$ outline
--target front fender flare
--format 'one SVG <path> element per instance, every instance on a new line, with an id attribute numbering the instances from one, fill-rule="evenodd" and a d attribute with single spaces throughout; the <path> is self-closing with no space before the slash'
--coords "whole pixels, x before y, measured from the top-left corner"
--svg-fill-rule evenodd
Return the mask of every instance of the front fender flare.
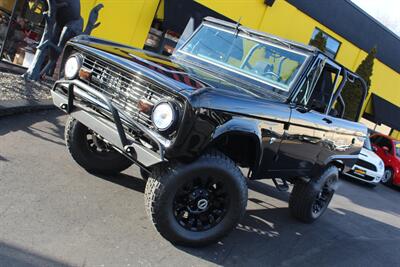
<path id="1" fill-rule="evenodd" d="M 255 158 L 256 160 L 254 164 L 253 169 L 260 165 L 263 157 L 262 140 L 262 135 L 261 128 L 257 121 L 245 118 L 233 118 L 227 122 L 215 128 L 212 137 L 212 144 L 218 140 L 222 137 L 231 134 L 239 135 L 243 135 L 251 138 L 255 141 L 256 145 L 256 154 Z"/>

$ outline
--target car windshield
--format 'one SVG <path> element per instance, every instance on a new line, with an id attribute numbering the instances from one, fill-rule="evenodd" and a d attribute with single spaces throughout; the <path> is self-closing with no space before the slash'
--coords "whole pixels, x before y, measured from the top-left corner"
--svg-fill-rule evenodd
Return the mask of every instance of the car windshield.
<path id="1" fill-rule="evenodd" d="M 400 157 L 400 141 L 394 141 L 396 154 L 397 157 Z"/>
<path id="2" fill-rule="evenodd" d="M 269 85 L 277 89 L 283 94 L 287 94 L 298 75 L 308 56 L 285 47 L 255 39 L 247 35 L 205 25 L 203 25 L 180 50 L 180 52 L 194 57 L 205 62 L 222 67 L 233 72 Z"/>
<path id="3" fill-rule="evenodd" d="M 366 138 L 364 142 L 364 143 L 363 147 L 368 150 L 372 150 L 372 148 L 371 143 L 369 138 Z"/>

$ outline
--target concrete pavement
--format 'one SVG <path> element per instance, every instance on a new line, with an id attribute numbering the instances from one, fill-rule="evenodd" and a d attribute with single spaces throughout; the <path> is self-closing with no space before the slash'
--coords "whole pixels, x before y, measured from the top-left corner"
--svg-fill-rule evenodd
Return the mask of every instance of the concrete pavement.
<path id="1" fill-rule="evenodd" d="M 291 218 L 287 209 L 288 193 L 277 192 L 270 182 L 250 182 L 247 214 L 234 232 L 219 243 L 203 249 L 190 249 L 174 246 L 160 237 L 153 228 L 146 216 L 143 203 L 144 182 L 139 178 L 138 169 L 134 167 L 116 177 L 97 177 L 87 173 L 76 165 L 68 154 L 63 141 L 64 122 L 67 117 L 56 111 L 45 111 L 34 113 L 0 118 L 0 266 L 153 266 L 208 266 L 212 265 L 271 266 L 396 266 L 400 261 L 400 191 L 382 186 L 372 189 L 357 183 L 344 180 L 329 209 L 320 221 L 311 225 L 302 224 Z"/>

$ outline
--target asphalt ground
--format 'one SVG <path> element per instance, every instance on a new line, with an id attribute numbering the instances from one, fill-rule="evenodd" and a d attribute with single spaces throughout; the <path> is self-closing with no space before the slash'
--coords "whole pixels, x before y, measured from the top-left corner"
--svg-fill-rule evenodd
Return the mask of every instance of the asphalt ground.
<path id="1" fill-rule="evenodd" d="M 339 189 L 332 202 L 330 208 L 320 220 L 310 225 L 301 223 L 291 218 L 287 206 L 289 193 L 277 192 L 270 181 L 249 181 L 249 199 L 246 216 L 230 235 L 217 244 L 201 249 L 191 249 L 173 246 L 158 235 L 146 216 L 143 203 L 144 182 L 139 178 L 138 169 L 133 167 L 117 177 L 96 177 L 79 168 L 69 155 L 65 147 L 63 139 L 65 116 L 57 111 L 43 111 L 35 113 L 0 118 L 0 266 L 183 266 L 235 265 L 242 266 L 400 266 L 400 190 L 380 185 L 372 189 L 360 183 L 349 180 L 341 180 Z"/>

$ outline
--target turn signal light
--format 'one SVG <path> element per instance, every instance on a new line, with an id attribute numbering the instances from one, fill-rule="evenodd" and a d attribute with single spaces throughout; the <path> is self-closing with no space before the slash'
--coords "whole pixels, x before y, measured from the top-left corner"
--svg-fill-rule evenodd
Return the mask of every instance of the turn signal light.
<path id="1" fill-rule="evenodd" d="M 79 75 L 80 79 L 89 81 L 91 80 L 92 72 L 91 70 L 85 68 L 81 68 L 79 71 Z"/>
<path id="2" fill-rule="evenodd" d="M 140 99 L 138 102 L 137 107 L 138 105 L 138 110 L 146 114 L 150 114 L 153 109 L 154 106 L 155 105 L 146 99 Z"/>

